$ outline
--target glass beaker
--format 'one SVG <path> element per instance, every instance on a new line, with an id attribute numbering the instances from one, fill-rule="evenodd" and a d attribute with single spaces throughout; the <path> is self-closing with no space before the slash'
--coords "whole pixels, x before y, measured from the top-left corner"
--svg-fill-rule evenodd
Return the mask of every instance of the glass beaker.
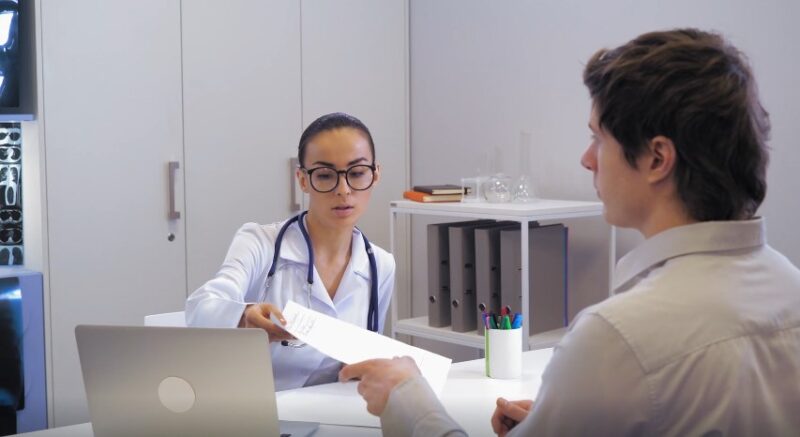
<path id="1" fill-rule="evenodd" d="M 487 201 L 491 203 L 503 203 L 512 201 L 511 184 L 511 178 L 502 173 L 498 173 L 488 178 L 488 179 L 483 185 L 483 194 Z"/>
<path id="2" fill-rule="evenodd" d="M 534 198 L 533 188 L 529 176 L 531 133 L 526 131 L 521 131 L 519 145 L 519 176 L 511 188 L 511 194 L 514 202 L 525 203 L 532 201 Z"/>

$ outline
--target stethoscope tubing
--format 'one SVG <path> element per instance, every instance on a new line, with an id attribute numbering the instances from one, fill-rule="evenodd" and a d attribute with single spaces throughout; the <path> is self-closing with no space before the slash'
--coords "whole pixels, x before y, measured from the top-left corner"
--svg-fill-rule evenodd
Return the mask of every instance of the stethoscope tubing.
<path id="1" fill-rule="evenodd" d="M 303 211 L 286 221 L 279 231 L 275 243 L 275 248 L 272 263 L 267 275 L 267 282 L 275 274 L 281 246 L 285 232 L 295 221 L 299 227 L 307 246 L 308 259 L 307 282 L 310 288 L 314 281 L 313 277 L 314 255 L 311 241 L 305 226 L 303 220 L 308 211 Z M 364 233 L 361 232 L 368 258 L 370 267 L 370 298 L 368 310 L 367 327 L 370 331 L 377 332 L 378 328 L 377 301 L 378 303 L 377 264 L 376 259 L 371 245 Z"/>

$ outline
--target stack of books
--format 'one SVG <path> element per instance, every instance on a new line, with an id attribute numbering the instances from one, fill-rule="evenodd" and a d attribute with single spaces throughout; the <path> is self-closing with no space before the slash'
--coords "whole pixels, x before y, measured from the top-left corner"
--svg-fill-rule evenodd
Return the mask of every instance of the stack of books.
<path id="1" fill-rule="evenodd" d="M 443 185 L 422 185 L 414 186 L 412 191 L 405 191 L 402 196 L 407 199 L 419 202 L 461 202 L 463 195 L 463 187 L 451 184 L 445 184 Z"/>

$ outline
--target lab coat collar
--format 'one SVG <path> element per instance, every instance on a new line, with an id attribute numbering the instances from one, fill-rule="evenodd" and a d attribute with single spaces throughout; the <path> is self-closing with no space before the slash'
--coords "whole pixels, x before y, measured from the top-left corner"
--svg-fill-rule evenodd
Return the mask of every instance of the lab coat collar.
<path id="1" fill-rule="evenodd" d="M 646 240 L 620 259 L 617 265 L 614 277 L 614 292 L 624 289 L 633 280 L 653 267 L 670 259 L 689 254 L 728 251 L 756 247 L 766 244 L 766 231 L 763 217 L 749 220 L 731 221 L 713 221 L 696 223 L 677 227 L 666 230 Z"/>
<path id="2" fill-rule="evenodd" d="M 338 307 L 351 298 L 361 293 L 365 290 L 364 285 L 369 286 L 370 280 L 369 259 L 365 247 L 362 235 L 360 231 L 354 229 L 351 250 L 351 258 L 345 274 L 342 278 L 335 296 L 332 303 Z"/>
<path id="3" fill-rule="evenodd" d="M 366 250 L 362 234 L 357 228 L 354 228 L 351 249 L 351 258 L 350 262 L 353 272 L 366 279 L 370 279 L 370 270 L 369 259 Z"/>
<path id="4" fill-rule="evenodd" d="M 278 255 L 280 259 L 292 262 L 307 264 L 309 259 L 308 254 L 307 244 L 297 223 L 293 223 L 286 231 L 281 244 L 280 251 Z M 286 221 L 285 221 L 280 224 L 280 229 L 285 225 Z M 276 245 L 277 243 L 277 233 L 276 235 Z"/>
<path id="5" fill-rule="evenodd" d="M 278 259 L 304 265 L 304 272 L 308 265 L 308 247 L 298 224 L 293 223 L 283 236 L 283 241 Z M 369 261 L 361 232 L 353 227 L 353 237 L 350 249 L 350 262 L 346 270 L 368 281 L 370 280 Z M 316 268 L 314 268 L 314 283 L 311 289 L 311 296 L 334 308 L 334 303 L 328 294 Z M 334 298 L 337 304 L 350 295 L 350 291 L 356 285 L 350 283 L 352 277 L 345 272 Z"/>
<path id="6" fill-rule="evenodd" d="M 286 231 L 284 235 L 279 257 L 281 259 L 292 262 L 307 264 L 309 260 L 307 244 L 297 223 L 293 223 Z M 369 261 L 361 232 L 355 227 L 353 231 L 351 247 L 351 258 L 350 263 L 353 272 L 365 278 L 369 279 L 370 274 Z M 285 222 L 280 224 L 282 227 Z"/>

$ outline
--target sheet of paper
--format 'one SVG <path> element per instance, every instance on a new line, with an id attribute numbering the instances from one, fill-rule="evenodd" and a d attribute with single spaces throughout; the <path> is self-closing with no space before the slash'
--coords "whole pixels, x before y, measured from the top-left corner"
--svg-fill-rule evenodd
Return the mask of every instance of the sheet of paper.
<path id="1" fill-rule="evenodd" d="M 297 338 L 328 356 L 346 364 L 350 364 L 374 358 L 391 358 L 399 356 L 408 356 L 413 359 L 435 393 L 440 394 L 445 384 L 452 360 L 446 357 L 418 348 L 315 311 L 291 301 L 283 308 L 283 314 L 287 322 L 285 329 Z"/>
<path id="2" fill-rule="evenodd" d="M 368 413 L 366 403 L 357 392 L 357 381 L 343 383 L 337 382 L 277 392 L 276 396 L 277 400 L 278 416 L 283 420 L 313 422 L 331 425 L 371 427 L 380 428 L 380 419 Z"/>

